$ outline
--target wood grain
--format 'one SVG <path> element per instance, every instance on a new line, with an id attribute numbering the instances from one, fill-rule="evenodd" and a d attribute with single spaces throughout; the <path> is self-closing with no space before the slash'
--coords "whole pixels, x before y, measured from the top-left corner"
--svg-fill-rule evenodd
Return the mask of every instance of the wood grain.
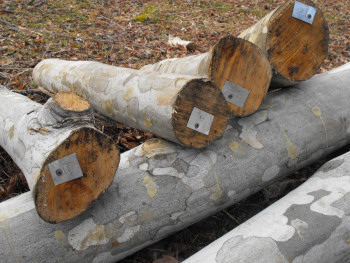
<path id="1" fill-rule="evenodd" d="M 272 70 L 269 60 L 262 50 L 255 45 L 242 39 L 231 37 L 223 38 L 214 46 L 209 76 L 218 87 L 222 90 L 227 80 L 249 91 L 249 95 L 242 108 L 227 101 L 229 111 L 232 115 L 239 116 L 246 116 L 255 112 L 260 106 L 267 93 L 272 76 Z"/>
<path id="2" fill-rule="evenodd" d="M 75 131 L 54 150 L 49 155 L 44 164 L 39 178 L 33 190 L 33 195 L 37 211 L 40 217 L 44 220 L 51 223 L 58 223 L 75 217 L 87 209 L 91 203 L 95 200 L 109 187 L 112 182 L 119 163 L 119 152 L 110 138 L 96 130 L 91 128 L 84 128 Z M 81 168 L 83 173 L 83 177 L 55 186 L 52 179 L 48 166 L 48 164 L 56 160 L 64 157 L 73 153 L 76 153 Z"/>
<path id="3" fill-rule="evenodd" d="M 272 79 L 273 86 L 288 86 L 294 84 L 299 81 L 307 80 L 315 74 L 328 54 L 329 31 L 327 23 L 320 8 L 316 6 L 314 2 L 310 0 L 301 0 L 302 3 L 317 8 L 313 23 L 309 24 L 293 17 L 292 16 L 295 0 L 289 0 L 282 5 L 268 14 L 254 25 L 241 33 L 238 37 L 248 40 L 257 45 L 266 52 L 270 60 L 275 73 Z"/>
<path id="4" fill-rule="evenodd" d="M 208 146 L 213 141 L 221 137 L 226 129 L 228 118 L 228 108 L 224 97 L 219 89 L 209 81 L 206 82 L 201 80 L 192 80 L 185 85 L 183 89 L 179 92 L 173 107 L 172 121 L 175 134 L 182 144 L 195 148 L 202 148 Z M 203 134 L 187 127 L 187 123 L 194 107 L 213 115 L 215 116 L 208 135 Z"/>

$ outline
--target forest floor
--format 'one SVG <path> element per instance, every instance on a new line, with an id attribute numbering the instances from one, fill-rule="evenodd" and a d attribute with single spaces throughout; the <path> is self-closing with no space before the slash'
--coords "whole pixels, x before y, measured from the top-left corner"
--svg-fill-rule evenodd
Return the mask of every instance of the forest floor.
<path id="1" fill-rule="evenodd" d="M 163 1 L 147 0 L 104 0 L 64 0 L 60 1 L 48 0 L 6 0 L 0 2 L 0 84 L 41 103 L 47 100 L 48 96 L 40 92 L 32 81 L 31 74 L 34 66 L 44 58 L 58 58 L 70 60 L 91 60 L 122 67 L 139 68 L 144 65 L 156 62 L 166 58 L 181 57 L 206 52 L 222 37 L 229 35 L 236 36 L 245 29 L 254 24 L 268 13 L 280 5 L 279 0 L 174 0 Z M 219 213 L 132 255 L 120 262 L 142 262 L 147 263 L 180 262 L 260 211 L 303 182 L 316 171 L 325 160 L 320 161 L 268 187 L 249 198 Z M 324 72 L 350 61 L 350 0 L 341 1 L 315 0 L 316 4 L 322 8 L 330 30 L 329 55 L 318 72 Z M 24 175 L 0 146 L 0 202 L 29 190 Z M 107 134 L 113 138 L 121 152 L 128 150 L 153 137 L 153 135 L 104 119 L 98 119 L 97 125 Z M 167 42 L 169 34 L 185 40 L 190 40 L 196 43 L 196 51 L 190 52 L 183 48 L 168 47 Z M 350 150 L 349 146 L 336 153 L 337 154 Z"/>

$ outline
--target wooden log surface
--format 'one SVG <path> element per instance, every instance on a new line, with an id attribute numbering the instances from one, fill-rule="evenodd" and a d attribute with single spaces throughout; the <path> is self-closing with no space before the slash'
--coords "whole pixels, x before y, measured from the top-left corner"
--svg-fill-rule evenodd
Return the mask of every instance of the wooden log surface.
<path id="1" fill-rule="evenodd" d="M 217 87 L 208 81 L 189 76 L 168 74 L 161 74 L 153 72 L 143 72 L 133 69 L 117 67 L 89 61 L 67 61 L 55 59 L 45 59 L 34 68 L 33 79 L 39 85 L 52 92 L 73 90 L 90 101 L 94 109 L 104 115 L 122 123 L 136 128 L 151 132 L 157 136 L 189 147 L 200 148 L 208 146 L 212 141 L 221 137 L 226 129 L 228 118 L 228 111 L 224 96 Z M 191 128 L 187 126 L 195 108 L 199 110 L 200 117 L 193 124 Z"/>
<path id="2" fill-rule="evenodd" d="M 232 118 L 224 136 L 205 149 L 190 149 L 158 139 L 152 140 L 122 154 L 118 171 L 112 186 L 97 200 L 96 204 L 77 218 L 60 224 L 52 225 L 40 220 L 35 212 L 33 202 L 29 194 L 23 194 L 0 204 L 0 258 L 9 261 L 16 259 L 20 262 L 38 261 L 43 262 L 114 262 L 173 233 L 249 196 L 279 178 L 287 175 L 323 157 L 350 142 L 350 73 L 350 63 L 333 71 L 319 75 L 291 89 L 285 89 L 269 94 L 260 111 L 246 118 Z"/>
<path id="3" fill-rule="evenodd" d="M 119 162 L 119 152 L 110 138 L 93 128 L 93 113 L 89 103 L 78 96 L 73 94 L 57 94 L 43 106 L 21 95 L 12 92 L 0 85 L 0 144 L 8 153 L 21 170 L 26 178 L 33 197 L 36 209 L 40 217 L 44 220 L 51 223 L 58 223 L 75 217 L 87 209 L 95 199 L 111 185 Z M 50 164 L 70 155 L 75 154 L 78 161 L 78 166 L 82 171 L 83 177 L 63 181 L 60 179 L 70 173 L 77 175 L 67 163 L 60 164 L 55 173 L 60 177 L 58 185 L 54 180 L 54 176 L 49 169 Z"/>
<path id="4" fill-rule="evenodd" d="M 285 263 L 291 262 L 296 263 L 302 262 L 313 263 L 339 263 L 350 262 L 350 152 L 328 162 L 321 167 L 318 172 L 299 187 L 255 216 L 226 234 L 183 262 L 186 263 L 200 263 L 204 262 L 223 263 L 235 262 L 248 263 L 254 262 Z"/>
<path id="5" fill-rule="evenodd" d="M 292 16 L 296 0 L 288 0 L 278 8 L 271 12 L 251 27 L 242 32 L 238 37 L 248 40 L 258 46 L 266 52 L 271 62 L 274 73 L 272 81 L 272 86 L 288 86 L 294 84 L 299 81 L 307 80 L 315 74 L 328 54 L 329 31 L 327 23 L 320 8 L 311 0 L 300 0 L 299 2 L 309 6 L 317 8 L 312 24 L 307 23 Z"/>
<path id="6" fill-rule="evenodd" d="M 176 73 L 209 78 L 222 90 L 225 96 L 230 114 L 237 116 L 246 116 L 255 112 L 260 106 L 268 90 L 272 76 L 272 71 L 270 63 L 266 55 L 256 46 L 248 41 L 230 36 L 222 38 L 208 53 L 179 58 L 166 59 L 152 65 L 147 65 L 140 69 L 147 72 L 156 71 L 167 73 Z"/>

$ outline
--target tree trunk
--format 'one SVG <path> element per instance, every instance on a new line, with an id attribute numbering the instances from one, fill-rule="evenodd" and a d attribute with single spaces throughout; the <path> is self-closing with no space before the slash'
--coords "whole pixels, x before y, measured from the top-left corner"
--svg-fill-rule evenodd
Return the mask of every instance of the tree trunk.
<path id="1" fill-rule="evenodd" d="M 223 91 L 230 113 L 236 116 L 246 116 L 255 112 L 260 106 L 266 94 L 271 81 L 272 73 L 270 62 L 267 57 L 259 48 L 247 41 L 229 36 L 220 40 L 209 52 L 197 55 L 180 58 L 167 59 L 152 65 L 147 65 L 140 69 L 145 72 L 156 71 L 167 73 L 176 73 L 209 78 Z"/>
<path id="2" fill-rule="evenodd" d="M 93 207 L 77 218 L 58 225 L 46 224 L 37 217 L 32 200 L 25 194 L 1 203 L 0 258 L 9 261 L 16 257 L 18 261 L 83 262 L 114 262 L 124 257 L 243 199 L 283 176 L 287 175 L 323 157 L 350 142 L 350 88 L 344 84 L 350 81 L 350 64 L 331 72 L 322 74 L 300 84 L 296 88 L 280 90 L 269 95 L 259 111 L 251 116 L 240 119 L 231 119 L 229 127 L 222 138 L 203 150 L 190 149 L 158 139 L 152 140 L 122 154 L 119 169 L 112 185 Z"/>
<path id="3" fill-rule="evenodd" d="M 288 0 L 288 1 L 267 15 L 250 28 L 241 33 L 238 37 L 248 40 L 258 46 L 267 53 L 274 71 L 274 75 L 272 81 L 272 86 L 287 86 L 295 84 L 295 82 L 306 80 L 313 76 L 322 64 L 328 53 L 329 31 L 328 26 L 321 9 L 317 7 L 311 0 L 301 0 L 304 8 L 308 8 L 308 12 L 300 13 L 302 18 L 305 18 L 309 23 L 293 17 L 293 10 L 295 5 L 300 5 L 294 0 Z M 316 7 L 316 14 L 312 15 L 311 9 Z M 307 19 L 309 14 L 311 19 Z"/>
<path id="4" fill-rule="evenodd" d="M 136 128 L 148 131 L 160 137 L 189 147 L 200 148 L 208 146 L 212 141 L 222 136 L 227 126 L 228 114 L 225 99 L 219 89 L 209 82 L 188 76 L 168 74 L 161 74 L 153 72 L 147 73 L 132 69 L 111 66 L 96 62 L 82 61 L 75 62 L 53 59 L 48 59 L 38 63 L 33 72 L 33 78 L 36 83 L 53 92 L 74 90 L 91 102 L 93 108 L 102 114 L 120 122 Z"/>
<path id="5" fill-rule="evenodd" d="M 36 209 L 40 217 L 44 220 L 51 223 L 58 223 L 76 217 L 88 208 L 92 201 L 96 200 L 100 194 L 106 190 L 112 182 L 119 162 L 119 152 L 111 139 L 93 128 L 93 114 L 89 103 L 74 94 L 57 94 L 43 106 L 21 95 L 11 92 L 0 85 L 0 144 L 8 153 L 21 170 L 26 178 L 33 197 Z"/>
<path id="6" fill-rule="evenodd" d="M 217 263 L 242 262 L 250 263 L 255 262 L 281 263 L 296 262 L 319 263 L 339 263 L 350 262 L 350 176 L 350 152 L 330 161 L 321 167 L 319 171 L 299 187 L 252 218 L 209 245 L 191 257 L 184 261 L 184 263 L 192 263 L 213 262 Z"/>

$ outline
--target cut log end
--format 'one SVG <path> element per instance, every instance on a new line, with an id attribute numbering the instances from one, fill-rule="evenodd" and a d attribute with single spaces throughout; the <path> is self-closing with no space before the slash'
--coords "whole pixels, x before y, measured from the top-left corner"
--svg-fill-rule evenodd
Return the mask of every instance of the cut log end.
<path id="1" fill-rule="evenodd" d="M 174 131 L 177 138 L 183 145 L 195 148 L 202 148 L 208 146 L 213 141 L 221 137 L 223 134 L 226 128 L 228 120 L 228 108 L 224 97 L 220 90 L 213 84 L 209 81 L 204 81 L 199 79 L 195 79 L 188 82 L 178 94 L 175 102 L 173 106 L 172 122 Z"/>
<path id="2" fill-rule="evenodd" d="M 33 195 L 37 211 L 40 217 L 44 220 L 51 223 L 59 223 L 73 218 L 80 214 L 88 208 L 92 201 L 96 200 L 110 185 L 114 178 L 120 159 L 118 150 L 110 138 L 94 129 L 86 127 L 75 131 L 49 155 L 44 164 L 36 185 L 33 191 Z M 72 154 L 76 154 L 83 176 L 79 178 L 59 184 L 55 186 L 52 176 L 49 169 L 49 164 L 57 160 Z M 63 171 L 66 168 L 62 167 Z"/>
<path id="3" fill-rule="evenodd" d="M 222 90 L 226 97 L 229 113 L 236 116 L 245 116 L 254 113 L 260 106 L 267 92 L 272 76 L 272 69 L 268 58 L 260 48 L 246 40 L 229 36 L 221 39 L 213 49 L 212 61 L 210 67 L 210 79 Z"/>
<path id="4" fill-rule="evenodd" d="M 271 61 L 272 67 L 283 77 L 292 81 L 302 81 L 308 79 L 313 76 L 322 64 L 328 53 L 329 31 L 327 23 L 320 8 L 317 9 L 313 22 L 310 24 L 293 17 L 292 17 L 295 0 L 289 0 L 272 14 L 266 32 L 266 50 Z M 302 0 L 301 2 L 310 6 L 316 7 L 314 3 L 310 0 Z"/>
<path id="5" fill-rule="evenodd" d="M 58 92 L 60 93 L 56 93 L 53 97 L 58 106 L 65 110 L 72 111 L 77 111 L 79 112 L 89 110 L 91 106 L 89 102 L 85 99 L 83 97 L 79 96 L 73 92 Z"/>

